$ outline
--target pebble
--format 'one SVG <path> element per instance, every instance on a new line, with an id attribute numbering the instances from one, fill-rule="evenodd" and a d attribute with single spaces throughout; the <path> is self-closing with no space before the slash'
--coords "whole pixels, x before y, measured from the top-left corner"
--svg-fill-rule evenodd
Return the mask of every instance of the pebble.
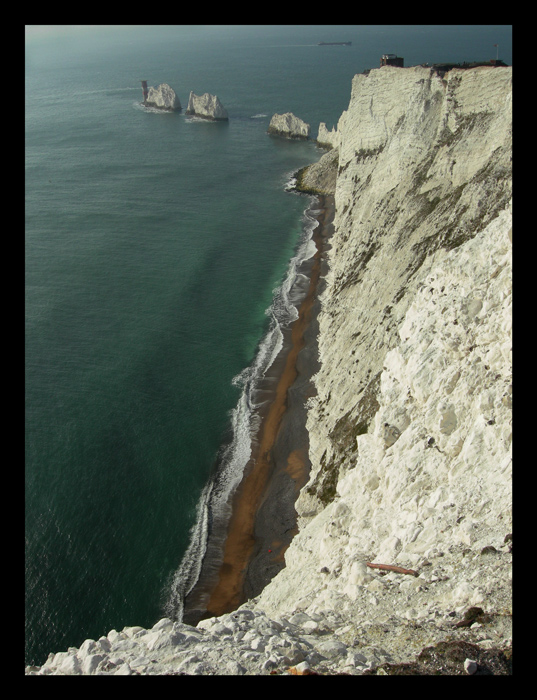
<path id="1" fill-rule="evenodd" d="M 464 668 L 467 674 L 472 675 L 476 673 L 477 669 L 477 664 L 475 660 L 472 660 L 467 658 L 464 663 Z"/>

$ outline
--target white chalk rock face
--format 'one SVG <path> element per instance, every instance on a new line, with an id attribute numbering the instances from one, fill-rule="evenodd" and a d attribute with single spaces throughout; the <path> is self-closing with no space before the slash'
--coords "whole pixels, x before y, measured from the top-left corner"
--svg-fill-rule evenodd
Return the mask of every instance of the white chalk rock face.
<path id="1" fill-rule="evenodd" d="M 301 139 L 308 139 L 310 132 L 310 125 L 305 122 L 290 112 L 283 114 L 274 114 L 268 128 L 268 133 L 288 138 Z"/>
<path id="2" fill-rule="evenodd" d="M 180 111 L 182 108 L 180 101 L 175 92 L 168 84 L 162 84 L 155 88 L 150 86 L 147 99 L 145 105 L 168 111 Z"/>
<path id="3" fill-rule="evenodd" d="M 256 599 L 256 606 L 268 615 L 321 614 L 336 609 L 350 627 L 399 617 L 392 630 L 424 615 L 432 622 L 475 604 L 489 611 L 509 609 L 511 556 L 505 544 L 511 530 L 511 341 L 511 243 L 512 239 L 511 180 L 511 68 L 484 68 L 450 71 L 443 79 L 430 69 L 385 67 L 354 77 L 350 105 L 337 124 L 334 232 L 330 239 L 317 336 L 320 367 L 314 378 L 317 394 L 307 402 L 310 475 L 296 502 L 299 531 L 284 554 L 286 565 Z M 420 572 L 418 576 L 379 575 L 366 562 L 388 563 Z M 408 652 L 386 633 L 381 642 L 395 657 Z M 422 648 L 430 643 L 423 635 L 413 640 Z M 503 554 L 486 559 L 490 545 Z M 327 129 L 321 128 L 320 139 L 327 143 Z"/>
<path id="4" fill-rule="evenodd" d="M 193 115 L 206 119 L 216 121 L 223 121 L 228 120 L 228 113 L 217 96 L 206 93 L 200 96 L 196 95 L 191 90 L 190 94 L 186 114 Z"/>
<path id="5" fill-rule="evenodd" d="M 326 124 L 322 121 L 319 126 L 318 134 L 317 139 L 317 143 L 322 146 L 330 148 L 335 148 L 339 146 L 339 142 L 337 130 L 334 126 L 331 131 L 328 130 Z"/>

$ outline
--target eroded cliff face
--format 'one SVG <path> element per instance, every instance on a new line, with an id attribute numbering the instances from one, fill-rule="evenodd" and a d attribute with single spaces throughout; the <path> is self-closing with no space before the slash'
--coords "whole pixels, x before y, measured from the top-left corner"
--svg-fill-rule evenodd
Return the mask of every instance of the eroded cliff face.
<path id="1" fill-rule="evenodd" d="M 315 377 L 317 396 L 309 401 L 308 424 L 312 473 L 297 502 L 300 531 L 286 553 L 286 567 L 265 589 L 256 604 L 271 615 L 301 612 L 314 616 L 336 609 L 355 631 L 368 620 L 408 635 L 408 620 L 436 626 L 473 604 L 500 616 L 510 614 L 511 446 L 511 68 L 452 70 L 443 79 L 430 69 L 385 67 L 353 78 L 351 102 L 337 125 L 338 162 L 335 228 L 328 257 L 329 267 L 319 320 L 319 350 L 321 369 Z M 383 577 L 366 563 L 396 564 L 419 572 L 413 579 L 394 572 Z M 398 648 L 401 657 L 436 638 L 420 631 Z M 498 554 L 492 563 L 481 552 Z"/>
<path id="2" fill-rule="evenodd" d="M 356 459 L 356 436 L 369 432 L 378 407 L 380 379 L 386 353 L 399 342 L 399 328 L 412 301 L 430 269 L 450 251 L 475 237 L 508 206 L 511 196 L 511 69 L 451 70 L 443 81 L 434 71 L 422 67 L 402 69 L 386 67 L 354 78 L 350 105 L 337 124 L 340 143 L 337 181 L 335 227 L 329 259 L 330 269 L 322 302 L 319 345 L 322 367 L 316 379 L 318 397 L 309 410 L 312 461 L 316 464 L 307 492 L 312 498 L 310 507 L 304 494 L 302 510 L 306 515 L 332 499 L 338 471 L 351 467 Z"/>

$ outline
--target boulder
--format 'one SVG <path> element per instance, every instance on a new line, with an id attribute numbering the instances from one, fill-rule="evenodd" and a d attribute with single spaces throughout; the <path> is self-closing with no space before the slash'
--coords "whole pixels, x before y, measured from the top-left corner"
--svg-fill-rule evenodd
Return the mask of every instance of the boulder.
<path id="1" fill-rule="evenodd" d="M 310 132 L 310 125 L 289 112 L 284 114 L 274 114 L 270 122 L 267 133 L 274 135 L 282 136 L 286 138 L 308 140 Z"/>
<path id="2" fill-rule="evenodd" d="M 188 115 L 194 115 L 208 120 L 217 121 L 224 121 L 228 120 L 228 113 L 217 96 L 206 93 L 200 96 L 195 95 L 191 90 L 187 108 L 185 113 Z"/>
<path id="3" fill-rule="evenodd" d="M 157 88 L 149 87 L 148 96 L 144 103 L 147 106 L 149 106 L 166 111 L 181 111 L 182 107 L 178 97 L 173 89 L 167 84 L 160 84 Z"/>

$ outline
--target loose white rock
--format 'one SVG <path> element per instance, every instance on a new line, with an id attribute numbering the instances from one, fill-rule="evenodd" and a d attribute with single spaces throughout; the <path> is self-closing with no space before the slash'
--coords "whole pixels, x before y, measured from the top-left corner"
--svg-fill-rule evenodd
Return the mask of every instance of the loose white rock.
<path id="1" fill-rule="evenodd" d="M 477 664 L 475 660 L 471 660 L 467 658 L 464 663 L 464 668 L 467 674 L 472 675 L 477 671 Z"/>

